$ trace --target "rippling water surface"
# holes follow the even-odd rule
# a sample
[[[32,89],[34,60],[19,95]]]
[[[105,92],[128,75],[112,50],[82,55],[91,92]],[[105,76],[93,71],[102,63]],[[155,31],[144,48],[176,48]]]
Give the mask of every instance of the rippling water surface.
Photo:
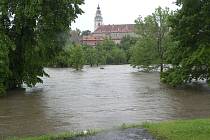
[[[65,131],[78,130],[82,130],[90,128],[109,128],[120,125],[123,123],[134,123],[148,121],[155,121],[176,119],[197,118],[203,118],[210,117],[210,89],[205,85],[192,85],[188,87],[180,89],[174,89],[167,87],[159,82],[159,73],[141,73],[125,64],[120,66],[105,66],[105,69],[86,67],[82,72],[77,72],[71,69],[45,69],[51,77],[49,78],[44,78],[44,84],[37,85],[35,88],[27,89],[26,92],[22,91],[12,91],[8,97],[0,99],[0,136],[31,136]]]

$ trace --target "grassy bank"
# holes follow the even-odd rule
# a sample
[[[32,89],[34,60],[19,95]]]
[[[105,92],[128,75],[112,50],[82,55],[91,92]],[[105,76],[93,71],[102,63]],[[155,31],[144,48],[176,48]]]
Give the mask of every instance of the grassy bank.
[[[146,123],[142,126],[145,128],[159,140],[209,140],[210,138],[210,119],[197,119],[195,120],[188,120],[172,121],[156,123]]]
[[[119,129],[140,128],[144,128],[148,130],[157,140],[210,140],[210,119],[196,119],[194,120],[187,120],[169,121],[157,123],[151,123],[137,124],[133,124],[129,125],[125,124],[115,129]],[[10,138],[7,140],[63,140],[67,138],[73,138],[81,136],[87,136],[94,135],[101,132],[105,132],[107,130],[87,130],[89,131],[79,132],[69,132],[61,134],[55,135],[46,135],[37,137],[19,138]]]
[[[103,130],[86,130],[88,131],[78,132],[67,132],[59,134],[52,134],[46,135],[35,137],[19,138],[15,137],[11,138],[7,138],[7,140],[65,140],[67,138],[73,138],[83,136],[87,136],[94,135],[100,132],[101,131]]]

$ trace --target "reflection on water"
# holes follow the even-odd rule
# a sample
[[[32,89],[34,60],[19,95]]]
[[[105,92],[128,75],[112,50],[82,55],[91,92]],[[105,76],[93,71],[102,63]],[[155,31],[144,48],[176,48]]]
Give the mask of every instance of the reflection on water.
[[[44,85],[37,85],[34,89],[29,89],[25,92],[21,91],[13,91],[10,96],[0,99],[0,135],[5,136],[27,136],[58,132],[64,131],[79,130],[90,128],[109,128],[120,125],[123,123],[132,123],[148,121],[155,121],[188,118],[204,118],[210,116],[210,89],[205,85],[188,86],[188,88],[176,89],[169,88],[159,82],[159,73],[141,73],[127,65],[121,66],[105,66],[104,70],[97,68],[91,68],[87,67],[81,72],[77,72],[71,69],[45,69],[52,76],[49,78],[44,78]]]

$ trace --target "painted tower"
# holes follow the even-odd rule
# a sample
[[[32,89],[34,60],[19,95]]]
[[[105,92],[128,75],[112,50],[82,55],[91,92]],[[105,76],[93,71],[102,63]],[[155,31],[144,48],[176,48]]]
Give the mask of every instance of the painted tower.
[[[99,26],[103,25],[103,18],[101,13],[100,6],[98,5],[96,13],[95,19],[94,23],[95,22],[94,30],[96,30]]]

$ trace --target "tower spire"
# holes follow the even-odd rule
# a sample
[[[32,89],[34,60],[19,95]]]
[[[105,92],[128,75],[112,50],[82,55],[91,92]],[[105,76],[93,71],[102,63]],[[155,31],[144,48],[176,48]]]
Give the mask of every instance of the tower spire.
[[[95,22],[94,20],[95,24],[94,29],[96,30],[99,26],[103,25],[103,19],[100,8],[99,3],[97,9],[95,19],[94,18]]]

